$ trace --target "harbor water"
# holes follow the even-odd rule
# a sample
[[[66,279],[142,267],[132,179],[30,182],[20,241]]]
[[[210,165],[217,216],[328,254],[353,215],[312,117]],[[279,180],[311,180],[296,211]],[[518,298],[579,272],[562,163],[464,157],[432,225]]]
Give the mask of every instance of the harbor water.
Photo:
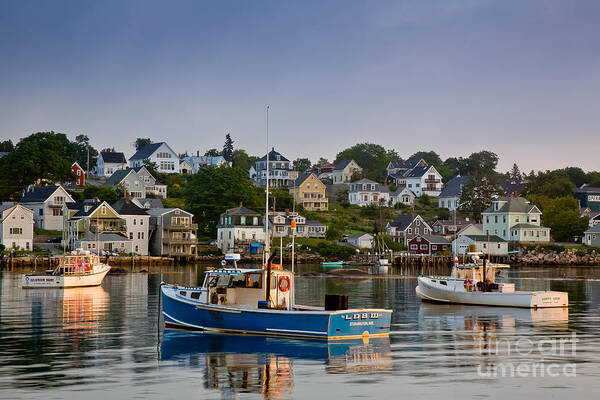
[[[159,398],[163,399],[280,398],[383,398],[402,397],[463,399],[469,397],[534,399],[596,397],[600,389],[600,270],[596,268],[520,267],[503,272],[504,280],[523,290],[556,290],[569,292],[570,308],[536,310],[429,304],[423,303],[415,296],[416,276],[414,271],[391,270],[389,275],[349,277],[301,276],[296,277],[296,303],[322,306],[325,293],[348,294],[350,307],[376,307],[394,309],[390,339],[329,342],[163,330],[160,320],[158,294],[160,282],[196,285],[202,282],[204,266],[188,266],[169,273],[130,273],[107,276],[101,287],[68,289],[21,289],[19,272],[0,272],[0,399],[56,399]],[[321,266],[300,266],[299,274],[321,271]]]

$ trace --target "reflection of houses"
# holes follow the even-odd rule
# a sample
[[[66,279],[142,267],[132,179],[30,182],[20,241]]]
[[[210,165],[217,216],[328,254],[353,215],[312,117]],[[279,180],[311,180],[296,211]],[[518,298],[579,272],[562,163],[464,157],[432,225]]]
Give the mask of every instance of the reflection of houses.
[[[389,187],[368,179],[362,179],[349,184],[348,200],[352,205],[367,206],[372,204],[379,205],[383,205],[387,206],[390,199]]]
[[[469,176],[461,176],[459,175],[449,180],[444,186],[444,188],[440,194],[438,198],[438,206],[442,208],[446,208],[451,211],[457,210],[460,206],[459,203],[462,192],[463,187],[470,181],[471,177]]]
[[[219,222],[217,226],[217,247],[224,253],[232,252],[239,253],[246,252],[255,253],[262,249],[262,245],[265,241],[265,236],[263,218],[261,214],[253,210],[240,206],[240,207],[229,209],[220,215]]]
[[[475,246],[475,251],[493,255],[504,255],[508,254],[508,241],[505,240],[495,235],[461,235],[452,242],[453,246],[457,254],[463,255],[469,253],[469,246]]]
[[[347,238],[347,242],[352,246],[358,248],[364,248],[371,249],[373,246],[373,236],[369,234],[365,233],[359,233],[352,235]]]
[[[333,184],[338,184],[347,183],[351,182],[354,174],[357,173],[362,173],[362,168],[353,160],[344,160],[337,163],[333,169],[331,177],[333,181]]]
[[[442,236],[437,235],[433,235],[417,234],[416,236],[408,240],[408,248],[410,254],[426,255],[430,255],[438,253],[442,253],[446,251],[450,247],[450,243],[447,239]]]
[[[297,175],[296,171],[294,171],[290,161],[272,148],[272,150],[268,153],[269,159],[269,183],[270,187],[292,186],[294,180],[296,179]],[[266,186],[266,181],[267,177],[266,173],[267,163],[267,154],[260,159],[257,160],[254,167],[256,171],[254,181],[261,186]],[[253,174],[250,170],[248,174]]]
[[[0,244],[4,245],[6,249],[18,249],[29,250],[33,249],[33,227],[34,223],[32,210],[21,205],[17,204],[0,205]]]
[[[85,250],[96,251],[100,250],[120,252],[121,253],[130,253],[132,248],[130,239],[126,236],[127,232],[126,220],[119,215],[109,204],[103,201],[87,201],[79,205],[73,204],[66,205],[65,208],[72,216],[65,221],[66,229],[64,236],[68,248],[74,249],[81,248]]]
[[[309,220],[295,212],[285,213],[287,212],[270,212],[270,223],[275,237],[281,236],[288,237],[292,236],[291,221],[296,220],[296,231],[295,236],[298,237],[324,238],[326,234],[327,226],[318,221]]]
[[[151,254],[157,256],[188,256],[195,255],[197,251],[197,239],[196,234],[197,228],[197,224],[192,223],[193,214],[177,208],[165,208],[161,209],[150,209],[145,211],[150,215],[150,232],[149,249]]]
[[[325,194],[326,192],[326,187],[317,177],[314,173],[303,173],[296,179],[293,185],[289,187],[290,194],[294,197],[295,203],[301,205],[305,210],[312,211],[325,211],[328,207],[328,199]]]
[[[523,242],[550,242],[550,228],[541,226],[541,211],[527,200],[521,197],[500,197],[493,200],[491,206],[482,213],[484,234],[496,235],[505,240]]]
[[[388,222],[386,226],[386,232],[395,242],[407,244],[409,239],[417,235],[428,235],[432,233],[432,229],[424,220],[420,215],[413,216],[407,214],[403,214],[396,217],[392,222]]]
[[[63,205],[67,202],[73,202],[74,200],[66,190],[61,186],[45,186],[43,187],[36,187],[25,194],[19,203],[24,206],[32,210],[34,214],[35,227],[47,230],[61,230],[63,227]]]

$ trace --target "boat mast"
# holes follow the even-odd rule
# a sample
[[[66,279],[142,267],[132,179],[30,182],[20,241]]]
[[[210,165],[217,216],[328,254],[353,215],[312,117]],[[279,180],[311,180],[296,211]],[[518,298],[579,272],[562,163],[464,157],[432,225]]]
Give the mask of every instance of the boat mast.
[[[265,240],[265,263],[267,263],[269,256],[270,252],[269,233],[269,112],[270,108],[268,105],[266,108],[266,145],[267,149],[266,160],[266,203],[265,234],[266,239]]]

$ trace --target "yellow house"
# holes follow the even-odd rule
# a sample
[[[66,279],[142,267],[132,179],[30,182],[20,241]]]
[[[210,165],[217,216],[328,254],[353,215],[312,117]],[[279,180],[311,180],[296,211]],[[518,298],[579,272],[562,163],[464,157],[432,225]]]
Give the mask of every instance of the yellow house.
[[[312,173],[304,173],[299,175],[294,184],[289,187],[290,194],[294,197],[296,204],[302,205],[306,211],[324,211],[328,209],[328,199],[326,196],[326,186],[319,180],[315,174],[311,172]]]

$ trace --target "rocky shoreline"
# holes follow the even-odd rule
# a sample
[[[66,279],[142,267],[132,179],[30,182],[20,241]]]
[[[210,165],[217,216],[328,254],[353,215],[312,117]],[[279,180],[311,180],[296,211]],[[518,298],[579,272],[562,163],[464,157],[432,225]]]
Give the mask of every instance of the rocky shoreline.
[[[555,265],[559,266],[564,265],[595,266],[600,266],[600,252],[592,249],[586,249],[566,248],[561,250],[535,247],[536,248],[522,248],[515,249],[520,253],[510,255],[508,262],[513,266],[524,265]]]

